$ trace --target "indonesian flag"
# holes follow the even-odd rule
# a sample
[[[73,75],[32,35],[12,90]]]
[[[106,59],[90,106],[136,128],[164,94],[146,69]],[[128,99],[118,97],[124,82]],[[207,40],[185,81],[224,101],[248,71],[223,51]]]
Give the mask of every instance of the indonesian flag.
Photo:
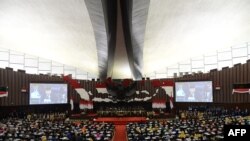
[[[79,107],[81,110],[89,108],[88,107],[88,102],[85,100],[81,99],[79,103]]]
[[[89,95],[87,91],[83,88],[81,87],[80,83],[76,80],[72,79],[70,75],[66,76],[63,77],[64,81],[67,81],[76,91],[80,96],[82,98],[80,99],[89,100]]]
[[[93,109],[93,102],[92,101],[88,101],[87,109]]]
[[[233,89],[232,94],[237,93],[249,93],[250,95],[250,89],[246,88],[240,88],[236,89]]]
[[[83,88],[75,88],[76,92],[80,95],[81,99],[88,100],[89,100],[89,95],[87,91]]]
[[[0,89],[0,97],[7,97],[8,95],[8,87],[1,86]]]
[[[106,89],[106,84],[104,83],[97,83],[96,86],[97,92],[99,93],[106,94],[104,93],[108,94],[107,87]]]
[[[250,83],[236,83],[232,85],[234,86],[233,87],[232,94],[237,93],[241,93],[239,94],[246,93],[250,94]]]
[[[93,109],[93,102],[91,101],[84,100],[80,100],[79,105],[79,107],[81,110],[86,109]]]

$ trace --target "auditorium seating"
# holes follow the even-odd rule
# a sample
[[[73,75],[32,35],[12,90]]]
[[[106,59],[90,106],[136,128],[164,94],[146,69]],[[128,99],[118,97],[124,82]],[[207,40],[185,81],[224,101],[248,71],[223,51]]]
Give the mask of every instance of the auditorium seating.
[[[223,140],[224,136],[223,135],[223,128],[225,124],[240,125],[250,125],[250,116],[245,112],[238,112],[237,114],[235,110],[230,111],[228,110],[219,110],[216,112],[212,109],[208,109],[203,113],[207,113],[211,112],[209,116],[205,114],[206,116],[198,118],[193,118],[193,116],[188,116],[184,119],[179,118],[166,120],[151,120],[145,123],[131,123],[127,124],[127,135],[129,141],[142,140],[149,140],[158,141],[163,140],[161,141],[169,140],[173,141],[178,140]],[[194,114],[196,110],[192,111],[182,111],[182,112]]]
[[[31,117],[32,118],[24,118],[22,119],[18,118],[14,118],[2,119],[0,122],[0,140],[5,140],[9,141],[14,140],[40,140],[44,141],[49,140],[47,141],[64,140],[71,140],[75,141],[90,140],[88,141],[94,140],[111,141],[114,133],[114,125],[110,123],[100,123],[87,121],[75,122],[71,121],[67,119],[62,120],[52,120],[48,118],[40,118],[36,119]]]

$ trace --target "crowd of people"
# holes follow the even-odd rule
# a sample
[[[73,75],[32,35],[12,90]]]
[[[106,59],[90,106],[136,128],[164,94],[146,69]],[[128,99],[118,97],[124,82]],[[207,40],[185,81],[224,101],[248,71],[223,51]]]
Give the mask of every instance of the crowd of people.
[[[111,141],[114,133],[114,125],[110,123],[100,123],[89,121],[84,121],[78,122],[70,121],[68,118],[57,120],[49,118],[33,118],[28,116],[22,119],[18,118],[9,118],[0,120],[0,140],[9,141],[15,140],[18,141],[29,140],[38,141],[42,140],[43,141],[54,141],[63,140],[80,141],[84,140],[93,141],[103,140],[102,141]]]
[[[146,116],[147,114],[146,110],[141,106],[133,107],[129,106],[125,107],[126,106],[118,107],[108,107],[108,106],[104,108],[99,108],[101,109],[97,110],[97,114],[100,116],[105,116],[103,117],[112,116],[110,117],[115,116]]]
[[[127,136],[129,141],[142,141],[146,140],[155,141],[174,141],[178,140],[183,141],[214,140],[223,140],[224,136],[223,133],[223,129],[225,124],[236,125],[250,125],[250,118],[249,114],[247,110],[241,110],[237,108],[234,110],[218,109],[210,108],[202,110],[195,108],[181,111],[180,110],[180,118],[177,114],[177,118],[169,120],[151,120],[145,123],[129,123],[127,126]],[[184,118],[181,116],[181,112],[187,114]]]
[[[230,124],[231,125],[250,125],[250,118],[248,109],[240,109],[237,107],[234,109],[226,109],[218,107],[198,107],[190,107],[186,110],[180,110],[176,112],[176,117],[171,119],[149,119],[145,122],[133,123],[126,124],[127,136],[128,141],[144,141],[148,140],[153,141],[186,141],[209,140],[223,140],[224,137],[223,132],[224,125]],[[68,118],[68,112],[51,112],[49,113],[40,113],[26,114],[22,117],[18,114],[15,113],[8,117],[0,120],[0,140],[7,141],[39,140],[46,141],[69,140],[76,141],[80,141],[84,140],[89,141],[112,141],[115,132],[115,128],[113,124],[109,123],[90,121],[92,120],[73,121]]]
[[[222,116],[245,116],[249,115],[249,113],[248,109],[241,109],[237,107],[230,109],[219,107],[215,107],[197,106],[191,106],[187,109],[189,110],[180,110],[176,113],[178,117],[183,119],[188,118],[186,119],[203,118],[219,117]]]

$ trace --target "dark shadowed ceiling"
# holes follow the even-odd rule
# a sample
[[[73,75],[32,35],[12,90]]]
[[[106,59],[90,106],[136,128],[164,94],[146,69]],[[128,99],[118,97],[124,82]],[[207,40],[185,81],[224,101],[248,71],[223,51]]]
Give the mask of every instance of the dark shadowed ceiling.
[[[140,0],[34,0],[0,0],[0,47],[18,51],[48,59],[61,63],[79,68],[83,70],[98,75],[102,80],[108,77],[117,78],[129,78],[140,79],[146,74],[195,56],[221,48],[225,48],[236,44],[250,41],[250,0]]]

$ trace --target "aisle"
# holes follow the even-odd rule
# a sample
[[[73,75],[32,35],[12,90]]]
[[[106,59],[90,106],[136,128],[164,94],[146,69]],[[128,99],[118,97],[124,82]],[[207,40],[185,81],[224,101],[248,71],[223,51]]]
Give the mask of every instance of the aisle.
[[[115,125],[115,133],[113,141],[127,141],[127,138],[126,125]]]
[[[98,117],[98,118],[94,120],[97,122],[106,122],[113,123],[115,126],[115,134],[113,138],[113,141],[127,141],[127,137],[126,126],[128,123],[135,122],[144,122],[142,123],[146,122],[146,117]]]

